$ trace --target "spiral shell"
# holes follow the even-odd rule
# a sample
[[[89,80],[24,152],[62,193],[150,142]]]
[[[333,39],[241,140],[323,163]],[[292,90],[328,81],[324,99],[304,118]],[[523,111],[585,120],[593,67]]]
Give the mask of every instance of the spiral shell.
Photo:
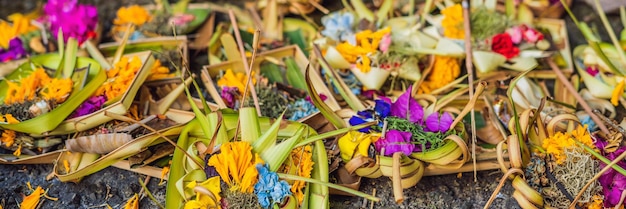
[[[66,140],[66,147],[69,151],[74,152],[94,153],[99,154],[104,154],[108,153],[129,142],[133,140],[133,138],[130,134],[122,133],[111,133],[109,134],[101,134],[85,136],[80,137]]]

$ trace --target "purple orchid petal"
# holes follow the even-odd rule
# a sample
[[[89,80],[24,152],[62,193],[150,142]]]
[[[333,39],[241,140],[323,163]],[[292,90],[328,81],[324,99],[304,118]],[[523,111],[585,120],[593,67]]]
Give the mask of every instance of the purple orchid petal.
[[[421,105],[411,97],[412,86],[408,86],[410,87],[396,100],[391,107],[391,115],[400,118],[406,119],[411,122],[416,123],[422,123],[423,119],[423,109]]]
[[[406,155],[410,155],[413,151],[415,149],[415,145],[410,140],[412,135],[410,132],[406,132],[395,130],[390,130],[386,133],[385,138],[378,139],[374,144],[374,145],[379,154],[384,147],[384,153],[380,153],[387,156],[390,156],[397,152],[401,152]]]

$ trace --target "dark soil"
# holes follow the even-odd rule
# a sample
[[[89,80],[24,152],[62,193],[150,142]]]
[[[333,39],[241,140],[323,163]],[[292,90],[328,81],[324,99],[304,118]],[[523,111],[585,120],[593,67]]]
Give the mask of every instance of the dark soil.
[[[123,208],[125,201],[141,190],[140,181],[145,180],[145,176],[111,167],[86,177],[78,184],[61,182],[57,179],[46,181],[46,176],[52,172],[52,165],[0,165],[0,204],[5,208],[19,208],[17,204],[23,200],[22,194],[31,194],[25,183],[30,182],[34,187],[41,186],[48,191],[49,196],[59,198],[58,201],[45,200],[40,208],[106,208],[106,204],[116,208]],[[374,204],[374,208],[482,208],[497,185],[502,173],[496,170],[478,172],[478,181],[474,182],[473,173],[463,173],[461,177],[454,175],[449,175],[430,177],[425,177],[414,187],[404,191],[405,201],[401,204],[397,205],[394,200],[392,190],[391,181],[385,178],[375,179],[364,179],[360,190],[366,193],[371,193],[376,188],[376,196],[381,198],[381,202]],[[80,2],[98,5],[99,14],[103,25],[104,31],[108,31],[116,10],[123,5],[151,3],[151,0],[80,0]],[[25,12],[35,8],[37,0],[27,0],[18,2],[5,0],[0,2],[0,18],[15,12]],[[574,0],[573,9],[578,18],[592,25],[602,28],[598,18],[590,7],[579,0]],[[364,203],[362,198],[336,196],[331,198],[331,208],[370,208],[369,202]],[[490,208],[517,208],[517,202],[511,197],[512,189],[509,182],[501,192]],[[165,185],[157,186],[159,179],[152,179],[147,187],[161,203],[165,201]],[[585,43],[579,32],[572,23],[571,18],[565,18],[568,24],[568,30],[570,34],[570,43],[574,46]],[[143,198],[140,203],[140,208],[158,208],[149,198]],[[619,15],[613,14],[610,18],[615,30],[619,32],[622,28],[618,21]],[[325,3],[340,6],[340,1],[325,1]],[[608,40],[605,32],[601,29],[602,38]]]

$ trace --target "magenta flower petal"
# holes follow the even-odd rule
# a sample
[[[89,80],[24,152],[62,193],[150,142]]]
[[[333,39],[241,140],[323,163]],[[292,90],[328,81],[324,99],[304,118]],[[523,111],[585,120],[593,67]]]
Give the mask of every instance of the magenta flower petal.
[[[439,131],[442,132],[447,132],[451,127],[450,127],[452,123],[454,120],[453,116],[449,113],[448,112],[444,112],[443,114],[442,112],[439,122]]]
[[[439,129],[439,113],[435,112],[428,116],[425,122],[425,131],[432,132],[437,132]]]
[[[422,123],[423,119],[423,109],[421,105],[411,97],[412,86],[408,86],[410,87],[392,104],[391,109],[391,115],[400,118],[406,119],[411,122],[418,123]]]
[[[401,152],[406,155],[410,155],[416,146],[411,142],[411,138],[412,134],[410,132],[406,132],[395,130],[390,130],[386,132],[385,138],[380,139],[374,143],[375,148],[379,153],[384,149],[384,153],[380,153],[387,156],[390,156],[397,152]]]

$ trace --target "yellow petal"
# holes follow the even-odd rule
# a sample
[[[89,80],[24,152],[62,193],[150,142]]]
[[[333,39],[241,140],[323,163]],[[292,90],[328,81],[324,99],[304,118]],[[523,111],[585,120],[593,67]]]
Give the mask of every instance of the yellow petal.
[[[131,198],[129,199],[125,205],[124,209],[136,209],[140,208],[138,206],[139,203],[138,199],[138,195],[136,194]]]
[[[44,191],[39,185],[30,195],[26,196],[20,205],[20,209],[35,209],[38,204],[41,197],[44,193]]]
[[[620,98],[624,91],[625,83],[626,79],[620,82],[613,91],[611,99],[611,103],[615,106],[617,106]]]

